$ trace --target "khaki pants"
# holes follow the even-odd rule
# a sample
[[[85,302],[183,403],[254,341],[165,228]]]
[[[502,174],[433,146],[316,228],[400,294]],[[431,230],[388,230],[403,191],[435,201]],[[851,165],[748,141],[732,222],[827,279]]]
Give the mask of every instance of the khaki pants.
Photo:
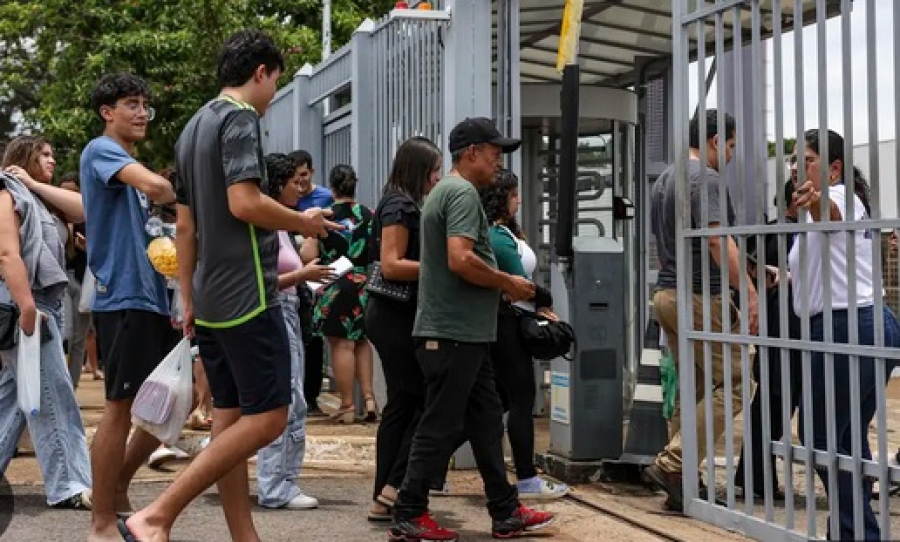
[[[713,430],[713,437],[716,442],[725,431],[725,386],[731,386],[732,413],[737,416],[742,408],[742,383],[741,346],[737,344],[728,346],[731,352],[731,382],[725,382],[724,360],[724,343],[711,342],[710,347],[712,357],[711,366]],[[674,288],[655,292],[653,299],[655,316],[666,335],[667,344],[673,356],[676,367],[680,367],[678,347],[679,333],[678,325],[677,292]],[[695,385],[696,423],[698,439],[697,456],[700,463],[706,458],[707,446],[706,432],[707,420],[704,384],[705,384],[704,341],[693,341],[692,361],[695,367]],[[681,401],[684,397],[679,397],[675,404],[673,415],[670,424],[670,442],[656,458],[656,465],[665,472],[681,474],[683,468],[682,463]],[[711,323],[710,332],[722,332],[722,294],[710,297]],[[693,324],[695,330],[703,330],[703,295],[693,294]],[[740,322],[736,308],[732,306],[731,333],[739,333]],[[751,344],[749,356],[754,352]]]

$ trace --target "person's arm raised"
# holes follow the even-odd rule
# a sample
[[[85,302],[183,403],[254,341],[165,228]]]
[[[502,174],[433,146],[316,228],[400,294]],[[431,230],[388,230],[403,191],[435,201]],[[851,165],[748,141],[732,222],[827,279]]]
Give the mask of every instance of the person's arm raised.
[[[125,166],[116,174],[116,178],[122,183],[127,184],[144,193],[148,198],[157,203],[167,204],[175,201],[175,193],[172,184],[165,178],[151,171],[141,164],[134,162]]]
[[[299,232],[307,237],[317,237],[326,235],[328,230],[341,230],[344,226],[328,221],[325,217],[332,215],[331,211],[314,208],[299,212],[289,208],[262,193],[259,189],[256,179],[249,179],[245,181],[233,183],[227,187],[227,196],[229,209],[235,218],[258,227],[274,231],[282,230],[292,232]]]
[[[50,184],[36,182],[23,168],[11,164],[5,171],[15,176],[34,194],[57,209],[62,213],[64,219],[68,222],[76,224],[84,223],[85,218],[81,194],[76,192],[57,187]]]

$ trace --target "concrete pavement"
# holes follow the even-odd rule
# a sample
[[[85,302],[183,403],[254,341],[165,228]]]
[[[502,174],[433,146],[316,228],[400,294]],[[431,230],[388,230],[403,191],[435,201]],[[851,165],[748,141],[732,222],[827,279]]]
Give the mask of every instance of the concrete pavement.
[[[286,541],[348,540],[353,541],[385,540],[387,525],[369,523],[365,517],[369,505],[374,466],[375,424],[333,425],[322,419],[313,419],[309,424],[308,452],[301,479],[302,490],[320,499],[321,508],[310,511],[274,511],[254,508],[254,518],[263,541]],[[589,484],[575,488],[574,493],[582,502],[569,499],[538,503],[536,507],[559,513],[558,525],[531,538],[567,541],[646,541],[667,539],[598,511],[607,510],[629,518],[639,525],[654,526],[674,540],[696,540],[700,539],[735,540],[743,538],[687,518],[660,514],[660,497],[642,487],[615,485]],[[0,537],[1,541],[85,540],[91,514],[81,511],[51,510],[45,504],[36,460],[30,455],[14,459],[6,473],[12,488],[14,510],[9,528]],[[452,471],[450,475],[451,495],[433,499],[431,506],[437,518],[447,526],[459,530],[463,540],[490,540],[490,521],[485,509],[481,484],[476,471]],[[213,488],[191,504],[175,525],[173,541],[228,541],[228,532]],[[181,471],[185,463],[173,463],[171,469],[156,471],[145,467],[140,470],[132,487],[131,498],[136,507],[148,503]],[[85,380],[78,392],[90,441],[102,410],[102,382]],[[538,419],[538,449],[546,449],[547,419]],[[0,495],[0,514],[5,500]]]

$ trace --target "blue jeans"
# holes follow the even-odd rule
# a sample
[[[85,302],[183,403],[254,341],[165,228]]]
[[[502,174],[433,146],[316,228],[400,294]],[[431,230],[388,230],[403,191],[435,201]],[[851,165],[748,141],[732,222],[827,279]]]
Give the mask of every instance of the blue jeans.
[[[296,295],[280,292],[279,299],[285,319],[291,353],[291,388],[292,400],[284,433],[267,446],[259,451],[257,459],[258,497],[259,505],[272,508],[283,507],[301,493],[295,481],[299,476],[305,452],[307,407],[303,390],[304,360],[304,349],[301,343],[297,299]]]
[[[79,494],[91,486],[91,472],[84,426],[68,370],[62,344],[62,309],[60,301],[51,306],[38,302],[38,308],[50,317],[48,323],[52,338],[41,345],[41,407],[38,416],[27,416],[18,408],[16,382],[16,349],[2,352],[3,367],[0,371],[0,473],[5,471],[14,453],[17,444],[27,424],[42,473],[48,504],[53,505]]]
[[[813,407],[812,417],[814,449],[827,450],[827,408],[835,412],[837,453],[852,457],[852,441],[851,422],[853,409],[859,410],[862,427],[861,451],[863,459],[872,459],[868,439],[868,428],[876,411],[876,388],[887,384],[876,380],[875,363],[874,358],[859,358],[860,404],[851,405],[850,376],[851,365],[848,355],[834,355],[834,372],[835,395],[832,401],[826,396],[824,354],[813,352],[811,358],[811,388]],[[838,507],[840,534],[836,537],[829,531],[829,539],[854,540],[853,487],[852,472],[840,470],[837,477]],[[865,540],[880,540],[880,529],[870,503],[872,495],[873,481],[864,477],[862,490]],[[875,317],[874,306],[858,308],[858,336],[860,345],[874,345]],[[900,326],[894,313],[886,305],[883,312],[885,347],[900,347]],[[832,315],[833,343],[847,344],[849,340],[848,310],[833,310]],[[811,340],[824,341],[824,319],[821,314],[811,318]],[[828,484],[828,474],[826,469],[816,469],[827,493],[831,490]],[[885,378],[889,378],[893,365],[890,361],[886,364]],[[799,427],[803,426],[806,415],[801,405]],[[804,432],[800,431],[801,440]]]

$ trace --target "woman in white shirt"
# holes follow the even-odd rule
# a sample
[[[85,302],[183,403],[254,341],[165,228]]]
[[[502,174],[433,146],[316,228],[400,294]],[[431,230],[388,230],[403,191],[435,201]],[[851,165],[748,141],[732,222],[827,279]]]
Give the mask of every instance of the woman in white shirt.
[[[882,314],[876,314],[872,256],[873,230],[858,229],[843,231],[806,233],[806,243],[801,237],[793,245],[788,258],[793,284],[793,303],[796,313],[802,318],[809,318],[811,340],[824,341],[826,325],[830,325],[833,343],[849,344],[850,280],[855,282],[859,345],[875,345],[875,319],[883,319],[885,347],[900,347],[900,327],[893,312],[885,305]],[[818,128],[804,133],[806,144],[804,162],[806,180],[795,192],[794,201],[798,207],[808,210],[800,216],[801,223],[824,221],[821,205],[822,191],[828,190],[830,222],[865,220],[870,216],[868,186],[857,169],[847,169],[844,160],[844,139],[833,131],[828,131],[827,156],[822,156]],[[850,373],[852,365],[848,356],[834,354],[834,398],[826,396],[824,353],[811,352],[813,412],[805,413],[801,407],[801,428],[807,415],[812,417],[814,449],[825,450],[827,434],[827,409],[833,409],[836,422],[837,453],[852,456],[852,437],[851,424],[853,409],[859,411],[862,428],[862,457],[871,459],[867,430],[876,410],[876,388],[887,383],[877,381],[874,358],[859,358],[860,404],[851,404]],[[829,539],[854,540],[853,483],[851,472],[839,471],[837,484],[840,533],[829,533]],[[864,479],[862,490],[865,540],[880,540],[879,526],[871,507],[872,479]],[[848,269],[848,238],[852,234],[855,247],[855,267]],[[827,286],[831,293],[831,321],[825,318],[824,290]],[[827,470],[818,469],[818,475],[829,492]],[[854,176],[854,192],[850,193],[844,182],[848,175]],[[823,284],[825,265],[830,271],[830,285]],[[846,216],[848,195],[853,198],[850,216]],[[884,375],[889,375],[893,364],[889,361]],[[828,186],[821,186],[823,169]],[[800,257],[805,244],[806,259]]]

